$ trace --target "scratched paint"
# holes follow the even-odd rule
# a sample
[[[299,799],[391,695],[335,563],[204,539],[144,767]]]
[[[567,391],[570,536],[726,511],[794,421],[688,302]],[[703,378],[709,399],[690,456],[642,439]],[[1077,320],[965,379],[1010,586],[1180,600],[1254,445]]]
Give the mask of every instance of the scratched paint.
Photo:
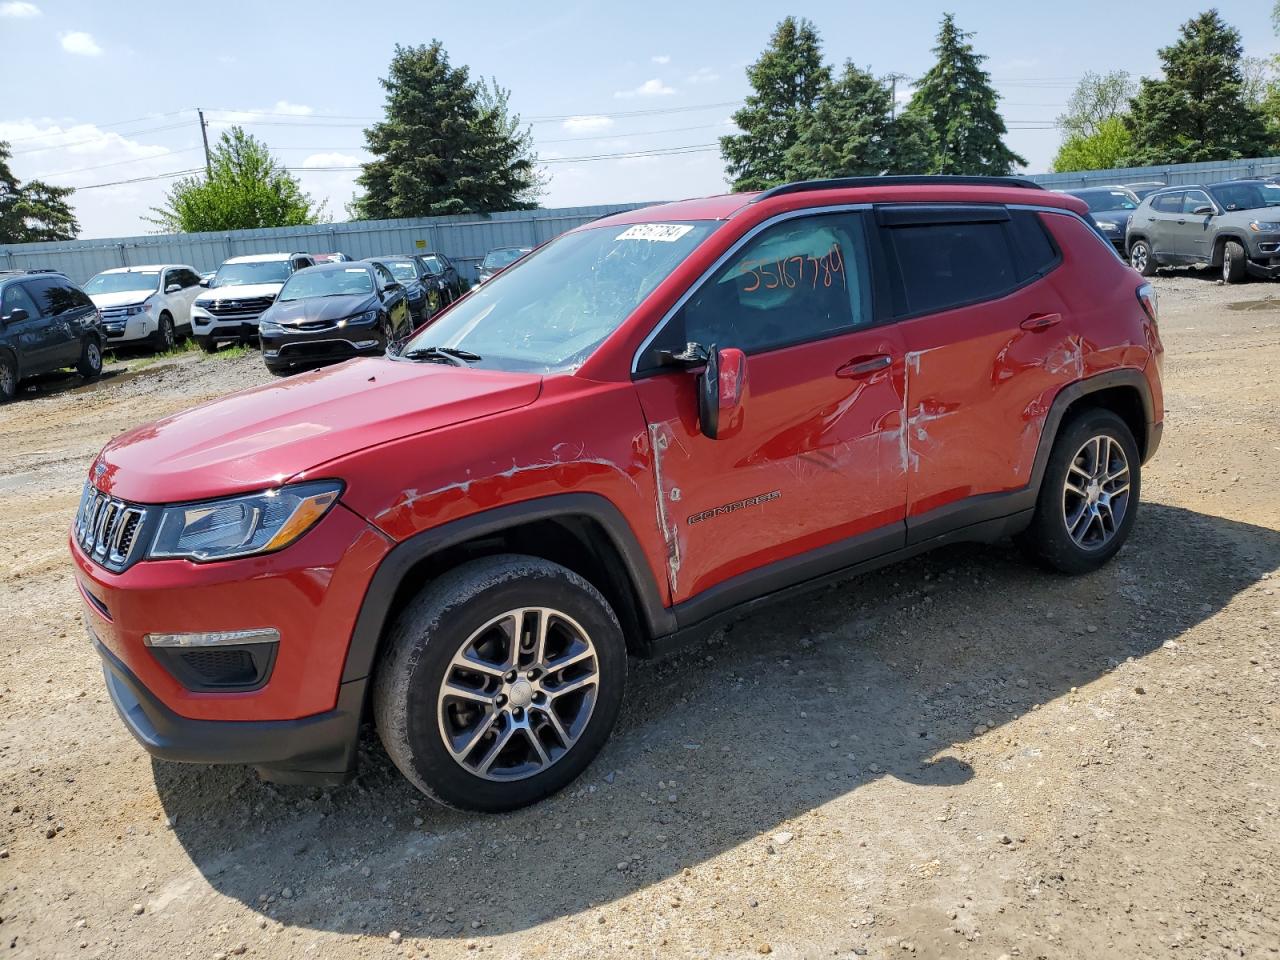
[[[674,597],[677,593],[681,562],[680,525],[671,517],[666,505],[668,498],[677,502],[681,496],[679,488],[667,485],[664,477],[663,464],[665,453],[674,440],[674,434],[667,424],[649,423],[648,427],[654,472],[656,509],[658,524],[663,534],[667,553],[667,570],[670,590]]]

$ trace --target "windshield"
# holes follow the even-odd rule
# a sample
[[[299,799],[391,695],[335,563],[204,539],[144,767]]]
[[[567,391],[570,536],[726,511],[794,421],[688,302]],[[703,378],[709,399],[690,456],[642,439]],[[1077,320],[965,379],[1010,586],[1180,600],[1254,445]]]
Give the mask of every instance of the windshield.
[[[1090,212],[1098,212],[1114,210],[1133,210],[1137,208],[1138,202],[1136,198],[1126,190],[1090,190],[1088,191],[1074,191],[1073,195],[1085,201],[1088,206]]]
[[[480,356],[475,366],[515,371],[569,372],[581,365],[604,339],[719,225],[715,222],[691,222],[602,226],[563,235],[473,292],[406,344],[401,354],[431,346],[465,350]]]
[[[129,292],[153,292],[158,289],[159,279],[159,271],[131,271],[119,273],[101,273],[95,276],[86,283],[83,289],[90,295]]]
[[[1210,187],[1210,191],[1219,204],[1227,211],[1258,209],[1280,205],[1280,185],[1276,184],[1256,182],[1237,182]]]
[[[403,282],[413,282],[417,280],[418,276],[415,266],[411,262],[403,261],[383,261],[386,266],[397,280]]]
[[[516,248],[508,248],[490,251],[485,257],[482,264],[482,268],[498,269],[506,266],[514,262],[529,251]]]
[[[339,269],[306,269],[294,274],[285,284],[277,298],[278,302],[284,302],[319,297],[355,295],[367,295],[373,293],[373,284],[368,270],[361,266]]]
[[[288,261],[273,261],[245,262],[223,264],[217,272],[210,286],[217,287],[266,283],[280,283],[289,278],[289,270]]]

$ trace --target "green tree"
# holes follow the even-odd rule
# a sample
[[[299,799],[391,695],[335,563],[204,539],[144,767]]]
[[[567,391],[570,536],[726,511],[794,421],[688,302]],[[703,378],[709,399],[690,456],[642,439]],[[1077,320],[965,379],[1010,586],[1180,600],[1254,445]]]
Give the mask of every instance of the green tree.
[[[211,149],[211,173],[206,177],[197,176],[180,179],[170,189],[163,207],[151,208],[155,216],[145,218],[165,232],[195,232],[295,226],[320,222],[324,216],[323,204],[317,205],[302,190],[298,180],[273,159],[266,145],[239,127],[231,127]]]
[[[1242,49],[1239,32],[1224,22],[1216,10],[1210,10],[1182,24],[1177,42],[1158,51],[1163,67],[1163,79],[1143,79],[1137,96],[1133,100],[1129,126],[1134,146],[1124,164],[1136,166],[1212,161],[1265,155],[1273,145],[1262,110],[1246,101],[1242,68]]]
[[[760,190],[791,179],[786,153],[799,141],[804,126],[829,81],[830,73],[822,60],[820,37],[810,21],[789,16],[776,27],[769,45],[757,60],[747,68],[747,76],[753,91],[732,118],[743,133],[720,137],[720,150],[733,191]]]
[[[839,78],[827,84],[815,109],[803,119],[798,140],[786,153],[787,179],[810,179],[890,173],[923,172],[929,164],[927,133],[909,118],[894,118],[892,95],[886,83],[847,61]]]
[[[1068,102],[1066,112],[1057,118],[1057,124],[1067,138],[1090,138],[1099,133],[1104,123],[1114,118],[1128,113],[1129,103],[1136,91],[1136,85],[1126,71],[1118,70],[1103,74],[1085,72]]]
[[[1026,160],[1009,149],[1002,140],[1008,130],[998,110],[998,97],[982,64],[987,58],[977,53],[967,40],[974,34],[958,29],[953,14],[944,15],[933,51],[937,62],[918,83],[905,114],[927,129],[932,156],[929,172],[943,174],[1009,175],[1016,165],[1026,165]]]
[[[71,188],[57,187],[35,179],[22,184],[8,167],[11,156],[10,145],[0,140],[0,243],[19,243],[75,239],[79,232],[79,224],[66,199],[75,191]]]
[[[542,185],[528,128],[508,108],[509,92],[495,84],[473,83],[466,67],[453,67],[439,40],[428,45],[396,46],[387,77],[380,81],[386,93],[385,120],[365,130],[368,149],[375,159],[365,164],[357,181],[364,192],[354,201],[355,210],[363,220],[486,212],[533,208]]]
[[[1070,135],[1063,143],[1053,161],[1051,169],[1055,172],[1064,172],[1118,168],[1133,149],[1128,128],[1123,117],[1114,116],[1102,121],[1093,135]]]

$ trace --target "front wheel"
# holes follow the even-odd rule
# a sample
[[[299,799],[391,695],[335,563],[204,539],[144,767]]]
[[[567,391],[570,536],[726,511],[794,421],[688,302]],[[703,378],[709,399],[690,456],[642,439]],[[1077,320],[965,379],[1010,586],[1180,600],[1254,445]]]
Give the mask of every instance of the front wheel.
[[[1144,277],[1150,277],[1155,275],[1157,271],[1157,265],[1148,242],[1144,240],[1136,240],[1130,245],[1129,256],[1130,265]]]
[[[101,345],[95,336],[87,336],[83,343],[81,356],[76,366],[77,371],[83,379],[93,379],[101,374],[103,365]]]
[[[161,313],[156,331],[152,335],[152,347],[155,352],[161,353],[173,351],[176,341],[176,336],[174,324],[171,316],[167,313]]]
[[[588,581],[562,566],[531,556],[499,555],[464,563],[430,583],[396,620],[376,672],[372,697],[375,721],[382,742],[395,765],[423,793],[447,806],[487,812],[507,811],[533,803],[561,789],[580,774],[600,750],[616,722],[625,687],[626,655],[622,629],[608,602]]]
[[[1098,409],[1087,411],[1063,427],[1056,440],[1047,463],[1031,524],[1019,539],[1024,548],[1043,565],[1063,573],[1078,574],[1089,572],[1103,566],[1123,545],[1135,522],[1140,490],[1140,453],[1129,426],[1112,411]]]
[[[1235,241],[1226,241],[1223,251],[1222,274],[1223,281],[1227,283],[1236,283],[1241,282],[1245,279],[1247,271],[1245,251],[1241,244]]]

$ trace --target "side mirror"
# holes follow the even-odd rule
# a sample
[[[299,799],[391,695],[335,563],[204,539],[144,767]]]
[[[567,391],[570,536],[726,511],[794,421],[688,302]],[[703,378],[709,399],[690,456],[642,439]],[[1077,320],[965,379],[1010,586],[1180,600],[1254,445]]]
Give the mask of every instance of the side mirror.
[[[385,285],[384,290],[392,292],[404,289],[401,283],[393,281]]]
[[[13,323],[20,322],[29,318],[29,313],[23,308],[19,307],[12,310],[8,317],[3,318],[5,323]]]
[[[166,286],[165,291],[166,294],[172,294],[181,291],[182,287],[180,283],[171,283]]]
[[[203,288],[209,288],[212,282],[208,279],[201,279],[198,285]]]
[[[738,348],[720,349],[713,345],[710,349],[704,370],[699,376],[697,385],[700,431],[710,439],[730,438],[741,429],[744,417],[744,400],[747,383],[747,364],[745,354]]]
[[[1197,206],[1192,210],[1192,214],[1197,216],[1204,215],[1213,215],[1215,212],[1214,206],[1205,204]]]

